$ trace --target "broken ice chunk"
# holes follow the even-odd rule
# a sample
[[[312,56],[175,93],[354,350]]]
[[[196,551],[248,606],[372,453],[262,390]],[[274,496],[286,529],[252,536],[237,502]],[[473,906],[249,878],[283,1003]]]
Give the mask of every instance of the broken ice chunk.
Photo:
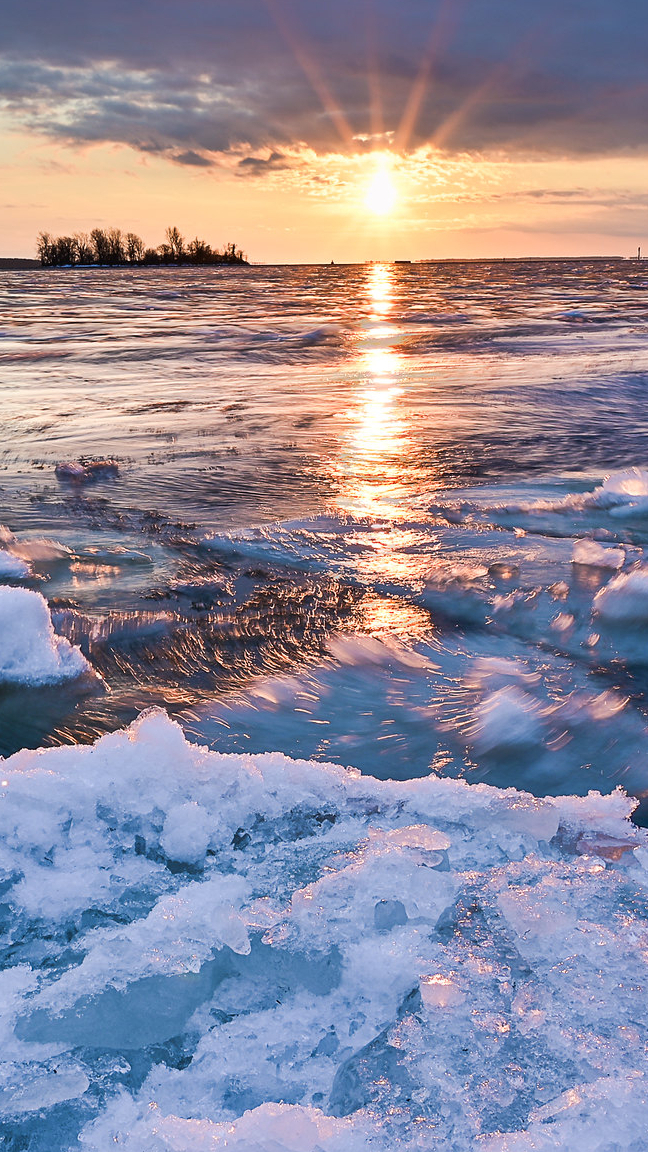
[[[88,461],[82,459],[77,461],[63,461],[58,463],[55,468],[55,475],[60,479],[81,483],[106,478],[114,478],[119,476],[119,467],[116,461],[112,459],[107,459]]]
[[[597,568],[619,570],[625,562],[625,551],[621,548],[606,548],[591,539],[580,539],[575,542],[573,550],[572,564]]]
[[[78,647],[74,647],[64,638],[55,634],[47,602],[40,593],[22,588],[0,587],[0,682],[42,685],[75,678],[92,669]]]
[[[171,808],[167,814],[160,842],[162,849],[170,860],[195,865],[203,863],[212,832],[213,822],[206,810],[194,800]]]
[[[614,577],[608,584],[597,592],[593,602],[594,611],[604,620],[610,623],[622,625],[648,624],[648,567],[643,567],[632,572]]]
[[[406,924],[408,920],[406,909],[402,902],[398,900],[390,900],[382,899],[375,905],[374,914],[374,925],[377,931],[390,931],[397,926],[402,926]]]
[[[80,1069],[59,1070],[54,1068],[52,1071],[30,1077],[23,1078],[19,1084],[7,1086],[0,1090],[0,1114],[17,1116],[23,1113],[39,1111],[50,1108],[65,1101],[72,1100],[84,1095],[90,1085],[87,1075]]]

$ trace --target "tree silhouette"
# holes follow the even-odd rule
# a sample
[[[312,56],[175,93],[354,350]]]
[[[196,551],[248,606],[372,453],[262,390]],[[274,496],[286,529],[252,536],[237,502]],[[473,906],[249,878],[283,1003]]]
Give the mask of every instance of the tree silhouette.
[[[176,226],[166,228],[166,244],[170,250],[171,254],[171,259],[175,262],[180,262],[184,253],[184,240]]]
[[[145,248],[144,243],[141,238],[132,232],[127,232],[125,239],[125,248],[127,260],[131,264],[139,264],[143,262],[145,253]]]
[[[75,233],[74,237],[75,251],[75,256],[74,263],[85,265],[93,263],[93,248],[92,243],[87,233]]]
[[[114,228],[110,228],[107,234],[108,248],[108,263],[113,266],[125,263],[125,252],[122,234],[120,229]]]
[[[109,263],[109,241],[106,232],[102,229],[96,227],[91,232],[90,237],[94,252],[94,262],[101,265]]]
[[[78,265],[123,266],[174,264],[184,263],[201,265],[246,264],[247,259],[243,251],[230,241],[222,250],[214,249],[208,242],[197,237],[186,244],[176,225],[166,229],[165,240],[157,249],[146,248],[142,239],[133,232],[122,233],[118,228],[93,228],[89,236],[85,233],[77,233],[73,236],[54,237],[49,233],[44,231],[38,234],[36,245],[37,254],[43,267]]]

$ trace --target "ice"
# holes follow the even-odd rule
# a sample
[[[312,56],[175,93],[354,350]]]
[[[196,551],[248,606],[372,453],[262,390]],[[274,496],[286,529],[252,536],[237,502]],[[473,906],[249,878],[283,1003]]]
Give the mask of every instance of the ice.
[[[47,602],[40,593],[22,588],[0,587],[0,683],[19,683],[31,685],[51,684],[78,677],[90,671],[90,666],[78,647],[74,647],[64,638],[55,634]]]
[[[165,819],[164,828],[160,843],[163,850],[170,859],[193,864],[197,864],[203,861],[210,841],[212,825],[208,812],[195,802],[188,802],[171,809]]]
[[[648,568],[641,568],[632,572],[617,576],[595,594],[593,605],[595,613],[608,623],[633,627],[648,625]]]
[[[535,702],[531,696],[515,687],[503,687],[488,696],[476,707],[469,735],[469,742],[482,753],[491,753],[497,750],[511,753],[540,744],[542,740],[542,724]]]
[[[115,478],[119,476],[119,466],[117,461],[111,459],[95,460],[82,460],[75,461],[61,461],[56,465],[55,474],[58,479],[78,483],[85,483],[107,478]]]
[[[635,467],[610,474],[600,483],[583,491],[564,491],[565,484],[557,484],[544,495],[525,498],[522,491],[512,493],[512,499],[503,504],[497,490],[472,491],[468,499],[447,501],[432,506],[431,510],[457,523],[468,524],[474,521],[553,536],[575,536],[581,548],[585,542],[584,537],[594,539],[599,535],[613,544],[618,533],[644,532],[648,511],[648,471]]]
[[[645,1142],[645,1130],[642,1126],[641,1116],[648,1107],[648,1093],[643,1073],[637,1072],[620,1077],[613,1074],[600,1077],[592,1083],[584,1083],[564,1093],[549,1104],[539,1107],[532,1112],[528,1128],[521,1134],[499,1134],[479,1143],[484,1152],[555,1152],[559,1149],[571,1152],[606,1152],[613,1149],[626,1149],[630,1152],[640,1152]]]
[[[145,1118],[136,1117],[134,1127],[124,1139],[122,1117],[130,1123],[128,1104],[124,1101],[112,1110],[111,1127],[119,1135],[115,1137],[127,1152],[239,1152],[368,1152],[377,1147],[366,1123],[335,1119],[316,1109],[281,1103],[267,1103],[247,1112],[239,1119],[217,1123],[206,1119],[189,1120],[174,1116],[162,1116],[155,1103]],[[110,1146],[100,1126],[82,1135],[82,1147],[89,1152],[104,1152]]]
[[[151,565],[153,561],[149,555],[136,549],[128,549],[122,546],[102,547],[93,545],[80,550],[76,556],[79,561],[113,566],[132,565]]]
[[[648,1026],[637,1006],[638,991],[648,980],[648,834],[629,823],[633,802],[622,792],[546,798],[431,775],[418,781],[381,781],[335,765],[293,760],[281,754],[224,755],[193,744],[159,711],[94,744],[20,753],[4,761],[0,809],[4,969],[0,1109],[23,1146],[65,1152],[77,1141],[89,1152],[235,1148],[242,1152],[473,1151],[542,1147],[635,1151],[645,1126]],[[473,692],[536,691],[533,670],[509,660],[482,657],[472,678]]]
[[[4,549],[0,549],[0,579],[9,579],[20,580],[29,576],[31,570],[29,564],[10,552]]]
[[[636,467],[614,473],[606,479],[598,490],[598,497],[601,502],[605,499],[620,500],[648,497],[648,471]]]
[[[22,1080],[17,1084],[0,1089],[0,1114],[17,1115],[23,1113],[45,1110],[63,1102],[81,1097],[90,1086],[90,1080],[83,1071],[63,1071],[59,1073],[55,1072],[36,1076],[32,1079]]]
[[[57,541],[44,538],[33,538],[13,541],[10,547],[14,556],[33,563],[68,562],[73,559],[73,554],[70,548]]]
[[[618,570],[623,567],[626,557],[625,550],[618,548],[603,547],[594,540],[582,539],[575,542],[573,552],[573,563],[589,567]]]

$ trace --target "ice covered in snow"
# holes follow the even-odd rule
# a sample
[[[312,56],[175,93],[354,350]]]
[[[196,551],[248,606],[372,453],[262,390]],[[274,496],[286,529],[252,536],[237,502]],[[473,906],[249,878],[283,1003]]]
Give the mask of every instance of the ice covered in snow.
[[[0,586],[0,683],[17,683],[35,685],[49,684],[77,677],[91,670],[90,666],[78,647],[74,647],[64,638],[55,634],[47,602],[40,593],[26,589]]]
[[[435,776],[409,781],[382,781],[339,766],[290,759],[278,753],[227,756],[190,743],[163,713],[153,712],[95,744],[19,753],[3,762],[0,798],[0,866],[3,876],[2,922],[0,1128],[33,1152],[65,1152],[79,1143],[87,1152],[231,1149],[242,1152],[512,1151],[538,1149],[637,1152],[645,1135],[648,1029],[640,992],[648,980],[648,835],[628,822],[633,803],[623,792],[546,799]],[[473,691],[505,692],[503,719],[534,686],[534,675],[505,661],[481,661],[472,677]]]
[[[557,501],[539,501],[530,507],[540,511],[548,509],[575,511],[596,508],[610,512],[614,516],[645,516],[648,512],[648,471],[635,467],[629,469],[613,473],[591,491],[582,493],[571,493]]]

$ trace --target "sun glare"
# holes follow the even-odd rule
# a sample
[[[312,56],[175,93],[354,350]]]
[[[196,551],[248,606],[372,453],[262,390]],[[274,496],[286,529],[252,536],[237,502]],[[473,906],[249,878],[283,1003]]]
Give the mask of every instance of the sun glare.
[[[396,189],[390,171],[386,166],[382,166],[374,175],[368,187],[365,199],[366,207],[376,215],[387,215],[393,210],[397,197]]]

